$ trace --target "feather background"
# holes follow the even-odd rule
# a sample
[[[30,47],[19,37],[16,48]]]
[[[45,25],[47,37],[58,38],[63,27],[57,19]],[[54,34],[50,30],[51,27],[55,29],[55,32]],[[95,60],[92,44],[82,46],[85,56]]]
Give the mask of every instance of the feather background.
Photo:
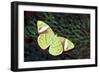
[[[55,60],[59,60],[76,59],[89,59],[90,57],[90,15],[88,14],[83,14],[61,13],[44,12],[39,12],[25,11],[24,14],[24,60],[25,62],[34,61],[38,61]],[[67,52],[65,52],[61,55],[55,57],[51,55],[47,52],[49,50],[42,51],[44,50],[41,50],[37,42],[38,32],[37,33],[37,28],[36,24],[38,20],[41,20],[48,24],[57,35],[70,39],[75,45],[75,48],[74,49]]]

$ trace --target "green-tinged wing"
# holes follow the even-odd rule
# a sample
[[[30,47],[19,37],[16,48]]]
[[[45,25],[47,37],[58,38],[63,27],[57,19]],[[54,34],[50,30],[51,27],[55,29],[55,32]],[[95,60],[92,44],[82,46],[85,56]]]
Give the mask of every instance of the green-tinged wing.
[[[60,39],[63,46],[64,51],[68,51],[74,48],[74,43],[70,41],[70,40],[63,37],[57,37]]]
[[[51,45],[50,44],[49,50],[49,54],[54,55],[52,56],[57,56],[62,54],[63,50],[63,47],[60,39],[55,35],[57,37],[54,37],[54,38]]]
[[[42,50],[43,49],[47,49],[49,47],[54,36],[54,34],[49,28],[48,31],[44,33],[39,35],[38,39],[38,43]]]
[[[74,43],[67,39],[65,39],[65,40],[64,46],[68,45],[67,46],[65,49],[64,47],[64,51],[68,51],[74,48],[75,44],[74,46]]]
[[[45,31],[49,28],[50,28],[49,25],[48,25],[44,22],[39,20],[38,22],[37,20],[37,26],[38,32],[39,34]]]
[[[49,47],[54,36],[54,32],[52,30],[47,24],[42,21],[38,21],[37,24],[38,28],[38,32],[40,27],[41,28],[40,30],[41,32],[41,29],[43,30],[45,31],[43,31],[40,33],[39,34],[38,40],[37,40],[39,45],[41,48],[42,49],[47,49]],[[48,29],[44,28],[47,27],[48,27]],[[47,29],[46,30],[45,30],[43,29]]]

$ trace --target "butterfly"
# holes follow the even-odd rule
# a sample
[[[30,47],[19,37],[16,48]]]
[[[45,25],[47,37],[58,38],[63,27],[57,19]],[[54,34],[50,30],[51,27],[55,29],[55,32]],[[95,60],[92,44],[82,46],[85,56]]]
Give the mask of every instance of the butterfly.
[[[48,53],[54,56],[57,56],[62,54],[64,51],[68,51],[74,48],[75,47],[74,43],[69,40],[69,39],[59,36],[53,32],[53,31],[48,24],[40,20],[38,20],[37,23],[37,30],[39,35],[37,39],[38,45],[39,45],[41,49],[45,50],[45,49],[49,48],[48,52],[50,52]]]

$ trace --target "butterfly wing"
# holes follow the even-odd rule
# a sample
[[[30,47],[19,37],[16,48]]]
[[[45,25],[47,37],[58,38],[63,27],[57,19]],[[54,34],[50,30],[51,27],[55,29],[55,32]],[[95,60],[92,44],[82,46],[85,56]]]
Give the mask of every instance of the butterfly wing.
[[[75,46],[73,42],[72,43],[69,39],[65,39],[64,44],[64,51],[68,51],[75,48],[73,47]],[[66,46],[67,44],[67,48]]]
[[[68,51],[74,48],[74,46],[75,46],[73,42],[70,41],[70,40],[63,37],[59,37],[59,39],[60,39],[63,46],[64,51]]]
[[[49,54],[54,55],[52,56],[57,56],[62,54],[63,50],[63,47],[60,39],[56,36],[55,36],[52,42],[52,43],[49,48]]]
[[[50,28],[49,25],[48,25],[44,22],[39,20],[38,22],[37,20],[37,26],[38,32],[39,34],[45,31],[49,28]]]
[[[41,47],[41,49],[47,49],[50,46],[51,42],[54,35],[54,33],[52,30],[47,24],[42,21],[39,21],[37,22],[38,32],[41,32],[41,33],[39,33],[39,36],[37,41],[38,41],[39,46]],[[47,30],[46,27],[48,27]],[[44,31],[43,31],[44,30]],[[42,31],[42,32],[41,31]]]

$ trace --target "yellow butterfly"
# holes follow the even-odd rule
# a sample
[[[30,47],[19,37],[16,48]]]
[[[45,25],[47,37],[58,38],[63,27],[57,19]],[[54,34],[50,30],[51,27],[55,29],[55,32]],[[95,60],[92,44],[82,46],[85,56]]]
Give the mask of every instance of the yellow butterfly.
[[[61,37],[55,34],[52,29],[51,29],[49,25],[48,25],[44,22],[39,20],[38,22],[37,20],[37,28],[39,36],[38,37],[37,41],[39,45],[41,48],[42,49],[44,50],[48,48],[49,46],[49,51],[48,49],[49,54],[54,55],[52,56],[57,56],[62,54],[64,50],[65,51],[68,51],[74,48],[75,45],[68,39],[63,37]]]

